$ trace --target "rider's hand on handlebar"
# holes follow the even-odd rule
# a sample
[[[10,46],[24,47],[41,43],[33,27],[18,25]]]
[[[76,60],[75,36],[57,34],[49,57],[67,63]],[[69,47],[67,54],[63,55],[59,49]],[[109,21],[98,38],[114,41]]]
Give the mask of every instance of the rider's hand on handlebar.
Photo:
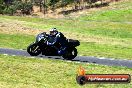
[[[53,44],[47,41],[46,43],[47,45],[52,46]]]

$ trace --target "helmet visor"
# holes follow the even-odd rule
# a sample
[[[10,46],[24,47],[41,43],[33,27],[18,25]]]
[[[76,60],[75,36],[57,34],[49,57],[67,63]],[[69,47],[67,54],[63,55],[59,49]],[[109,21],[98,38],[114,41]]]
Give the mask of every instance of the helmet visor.
[[[54,35],[54,31],[50,31],[50,35]]]

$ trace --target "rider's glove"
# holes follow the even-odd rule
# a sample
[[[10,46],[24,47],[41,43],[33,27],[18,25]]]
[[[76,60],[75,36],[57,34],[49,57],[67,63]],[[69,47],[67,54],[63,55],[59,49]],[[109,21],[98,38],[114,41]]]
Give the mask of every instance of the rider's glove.
[[[48,42],[47,41],[47,45],[52,46],[50,45],[54,45],[52,43]]]

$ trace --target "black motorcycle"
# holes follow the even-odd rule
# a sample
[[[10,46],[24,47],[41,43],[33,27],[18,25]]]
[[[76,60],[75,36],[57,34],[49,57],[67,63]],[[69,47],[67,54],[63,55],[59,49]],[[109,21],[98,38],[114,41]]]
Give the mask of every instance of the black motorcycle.
[[[57,53],[58,49],[62,46],[58,43],[56,43],[52,46],[47,45],[46,42],[49,41],[54,41],[52,40],[53,38],[49,36],[49,35],[44,32],[45,33],[41,33],[37,35],[36,40],[34,43],[30,44],[27,48],[27,52],[32,56],[36,56],[42,53],[42,55],[49,56],[61,56],[59,55],[58,55],[58,51]],[[78,40],[68,39],[67,40],[67,47],[65,53],[62,55],[60,55],[65,59],[70,60],[74,59],[77,55],[78,52],[77,51],[76,47],[80,45],[80,42]]]

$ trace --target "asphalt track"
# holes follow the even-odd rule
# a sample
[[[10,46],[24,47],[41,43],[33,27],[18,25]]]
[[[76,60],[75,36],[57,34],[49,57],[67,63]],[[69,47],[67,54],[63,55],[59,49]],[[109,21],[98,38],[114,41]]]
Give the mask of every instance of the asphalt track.
[[[130,68],[132,68],[132,60],[123,60],[115,59],[105,58],[101,58],[86,56],[77,56],[76,58],[71,61],[81,62],[92,63],[105,65],[112,66],[122,66]],[[24,50],[10,49],[4,48],[0,48],[0,54],[9,55],[24,56],[33,58],[35,58],[31,56]],[[39,58],[43,58],[44,60],[44,58],[55,59],[62,59],[63,61],[63,58],[62,57],[54,56],[48,56],[40,55],[35,57]]]

